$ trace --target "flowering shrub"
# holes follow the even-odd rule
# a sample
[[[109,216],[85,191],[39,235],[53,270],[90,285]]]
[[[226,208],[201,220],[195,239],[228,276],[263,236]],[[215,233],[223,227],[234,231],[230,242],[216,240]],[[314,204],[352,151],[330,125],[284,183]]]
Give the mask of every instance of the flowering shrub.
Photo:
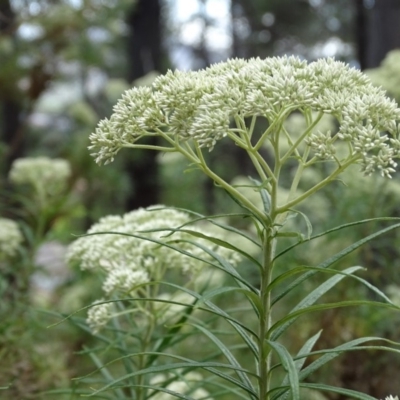
[[[224,239],[185,228],[186,221],[161,217],[165,209],[153,210],[141,221],[142,209],[122,217],[108,217],[72,247],[71,257],[81,261],[84,268],[101,268],[107,275],[103,288],[107,296],[117,289],[126,294],[133,295],[131,310],[139,304],[164,301],[183,306],[183,317],[155,343],[154,351],[143,350],[129,356],[139,360],[125,375],[110,380],[92,394],[118,389],[124,382],[125,388],[135,387],[136,398],[142,398],[145,389],[152,388],[149,376],[172,370],[184,370],[186,375],[197,367],[208,372],[206,383],[221,388],[232,397],[258,400],[301,399],[303,389],[338,393],[350,398],[373,400],[369,395],[320,383],[309,383],[310,375],[343,352],[369,348],[399,352],[390,341],[375,337],[353,339],[334,348],[312,351],[322,332],[315,332],[293,356],[279,339],[299,317],[319,311],[359,305],[399,310],[384,293],[357,275],[363,268],[354,266],[341,270],[334,269],[338,261],[367,242],[388,231],[400,227],[398,220],[392,225],[357,241],[316,265],[292,265],[281,268],[286,253],[306,242],[368,221],[352,222],[312,236],[312,226],[307,216],[294,208],[334,180],[352,165],[357,164],[365,175],[369,175],[376,171],[389,179],[395,171],[400,148],[399,131],[400,110],[395,101],[389,99],[383,90],[373,86],[367,76],[343,63],[328,59],[308,63],[295,57],[279,57],[267,59],[230,60],[196,72],[170,72],[155,79],[151,87],[134,88],[126,92],[118,102],[111,117],[102,121],[90,137],[92,153],[99,164],[112,162],[122,147],[181,153],[191,165],[198,168],[240,205],[242,212],[228,217],[246,217],[254,226],[255,238],[230,226],[218,224],[227,232],[250,241],[260,249],[259,257],[238,247],[235,237]],[[200,293],[170,282],[162,282],[189,294],[194,300],[192,304],[164,299],[138,290],[151,287],[160,262],[194,272],[199,260],[225,272],[235,283]],[[232,140],[254,166],[250,185],[260,199],[254,199],[237,185],[229,183],[205,162],[204,150],[211,151],[224,140]],[[199,360],[178,355],[169,346],[183,341],[187,334],[183,325],[189,325],[218,348],[218,352]],[[334,303],[324,302],[320,299],[345,278],[353,279],[373,292],[381,301],[345,300]],[[242,342],[231,348],[226,342],[225,332],[214,329],[211,321],[198,322],[190,312],[196,307],[224,321]],[[289,295],[317,273],[327,278],[310,291],[285,316],[275,310],[290,301]],[[258,283],[254,285],[233,268],[236,260],[231,251],[239,254],[258,271]],[[237,316],[235,308],[221,309],[215,302],[217,297],[241,296],[247,307],[245,317]],[[94,307],[89,322],[98,321],[99,328],[112,313],[107,301]],[[287,123],[295,113],[304,118],[304,128],[292,133]],[[293,231],[287,221],[299,214],[305,222],[306,231]],[[325,176],[317,180],[309,179],[312,166],[326,163]],[[317,126],[324,116],[332,117],[339,129],[333,131],[328,124]],[[245,365],[236,353],[243,349],[253,362]],[[141,139],[155,136],[159,138],[157,144],[148,144]],[[266,130],[258,134],[256,127],[261,119]],[[146,308],[150,318],[160,307]],[[197,216],[216,223],[217,216]],[[166,392],[178,398],[189,398],[177,392]],[[165,392],[170,383],[160,385],[160,392]],[[142,334],[141,325],[137,324],[136,337]],[[306,190],[298,190],[302,179]],[[151,343],[145,334],[144,342]],[[169,230],[173,236],[164,236]]]

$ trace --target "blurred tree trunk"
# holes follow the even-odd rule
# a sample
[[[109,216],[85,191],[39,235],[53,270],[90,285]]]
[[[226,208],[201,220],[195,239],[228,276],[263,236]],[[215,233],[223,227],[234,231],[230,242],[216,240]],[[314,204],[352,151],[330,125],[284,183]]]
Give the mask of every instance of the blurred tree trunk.
[[[160,0],[139,0],[133,8],[127,20],[130,30],[128,45],[128,60],[129,64],[128,79],[131,82],[141,77],[154,70],[161,72],[161,62],[162,58],[161,43],[161,23],[160,19],[161,11]]]
[[[22,108],[18,99],[18,92],[16,89],[16,82],[7,82],[6,77],[2,76],[0,80],[0,138],[4,143],[6,147],[6,152],[1,170],[6,175],[12,162],[23,154],[24,148],[21,119],[22,112]],[[0,0],[0,36],[8,36],[12,39],[14,35],[14,15],[8,0]]]
[[[130,31],[128,41],[128,60],[129,70],[127,76],[130,83],[154,70],[161,72],[162,57],[161,44],[161,24],[160,19],[161,9],[159,0],[139,0],[133,8],[127,19],[128,26]],[[156,158],[157,153],[148,151],[137,151],[127,163],[127,167],[130,175],[133,192],[127,200],[127,209],[130,210],[148,206],[153,204],[157,204],[159,200],[159,192],[158,169]],[[155,144],[156,139],[149,139],[148,144]]]
[[[377,0],[372,3],[370,7],[366,8],[369,2],[361,0],[355,0],[357,8],[357,31],[358,53],[361,69],[377,67],[388,52],[396,48],[400,48],[400,31],[399,27],[400,19],[400,1],[396,0]]]

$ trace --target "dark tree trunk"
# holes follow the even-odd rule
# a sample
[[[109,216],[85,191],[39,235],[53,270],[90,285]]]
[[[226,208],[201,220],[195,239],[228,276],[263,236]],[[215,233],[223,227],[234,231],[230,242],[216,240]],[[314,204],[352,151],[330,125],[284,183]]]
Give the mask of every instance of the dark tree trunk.
[[[128,17],[128,22],[130,29],[129,41],[128,46],[129,67],[128,77],[129,81],[133,81],[145,75],[149,72],[155,70],[161,72],[161,23],[160,21],[161,9],[159,0],[139,0]]]
[[[358,52],[361,68],[373,68],[378,66],[388,52],[396,48],[400,48],[400,1],[396,0],[377,0],[373,3],[371,3],[372,7],[365,9],[367,2],[360,0],[356,0],[357,8],[357,31]]]
[[[127,76],[128,80],[131,82],[141,77],[154,70],[161,72],[161,62],[162,58],[161,43],[161,24],[160,19],[161,9],[159,0],[139,0],[128,17],[127,21],[130,29],[130,33],[128,43],[128,52],[129,70]],[[127,166],[131,179],[133,192],[127,200],[127,209],[130,210],[158,203],[159,195],[158,169],[156,159],[157,153],[148,151],[138,151],[135,157],[127,162]],[[147,143],[151,144],[155,144],[155,139],[149,139]]]
[[[357,57],[359,61],[361,70],[366,69],[367,61],[367,40],[366,35],[367,31],[366,18],[366,10],[364,6],[364,0],[355,0],[356,16],[356,25],[355,23],[356,30],[355,34],[357,45]]]
[[[6,175],[12,162],[17,158],[23,155],[24,149],[24,145],[21,118],[22,112],[22,108],[18,99],[18,91],[14,83],[7,82],[4,76],[0,78],[0,138],[5,144],[7,149],[1,170]],[[4,0],[0,0],[0,36],[5,35],[12,36],[14,31],[14,16],[9,1]]]

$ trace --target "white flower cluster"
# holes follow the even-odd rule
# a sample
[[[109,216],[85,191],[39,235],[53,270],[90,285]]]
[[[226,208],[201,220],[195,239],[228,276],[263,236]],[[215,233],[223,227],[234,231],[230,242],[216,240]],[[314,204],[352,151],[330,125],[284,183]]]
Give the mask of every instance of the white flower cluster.
[[[102,303],[105,299],[99,299],[94,302],[88,311],[88,316],[86,321],[94,334],[98,333],[108,322],[112,317],[113,307],[112,303]],[[101,302],[102,304],[97,304]]]
[[[16,255],[19,247],[23,241],[23,237],[21,232],[16,222],[12,220],[5,218],[0,218],[0,261],[12,258]]]
[[[388,98],[383,90],[373,86],[367,76],[343,63],[328,58],[309,63],[298,58],[285,56],[262,59],[233,59],[196,72],[171,71],[155,79],[153,86],[129,89],[117,103],[111,118],[102,120],[95,132],[90,135],[91,149],[98,163],[111,162],[120,148],[130,146],[145,135],[158,135],[161,131],[179,141],[191,139],[200,145],[212,149],[216,142],[228,134],[234,134],[230,127],[230,118],[237,116],[243,117],[258,116],[266,118],[270,125],[280,119],[284,120],[294,110],[320,112],[333,115],[341,126],[336,137],[349,143],[352,155],[358,155],[364,171],[368,174],[378,168],[384,175],[390,175],[395,165],[394,158],[398,157],[400,143],[398,139],[399,129],[397,123],[400,118],[400,110],[395,102]],[[328,135],[318,135],[318,145],[311,147],[323,158],[332,158],[332,138]]]
[[[32,158],[23,158],[15,160],[11,168],[9,176],[10,181],[18,185],[30,185],[38,190],[42,193],[48,196],[60,195],[67,188],[67,181],[71,174],[71,168],[69,162],[63,159],[51,159],[47,157],[34,157]]]
[[[389,396],[384,399],[387,400],[399,400],[398,396],[393,397],[392,395]]]
[[[211,399],[208,391],[203,388],[197,386],[204,380],[201,374],[194,372],[189,372],[181,379],[172,381],[172,382],[165,386],[165,389],[180,394],[187,394],[193,399]],[[160,391],[151,397],[155,400],[175,400],[177,397],[171,394],[164,392]],[[158,374],[151,379],[150,383],[153,385],[159,385],[168,380],[172,376],[167,376],[163,374]]]
[[[172,209],[168,209],[161,206],[155,206],[145,209],[139,209],[128,213],[122,216],[108,216],[103,218],[89,229],[88,234],[94,235],[85,236],[78,239],[70,245],[67,256],[69,263],[78,262],[82,269],[92,269],[99,268],[105,271],[107,276],[103,284],[103,289],[107,295],[118,290],[131,295],[137,286],[155,279],[160,279],[159,272],[174,268],[186,273],[198,273],[201,269],[203,262],[151,241],[156,240],[165,243],[169,242],[180,249],[202,259],[211,260],[211,257],[198,247],[185,241],[194,241],[208,247],[234,264],[238,262],[238,255],[232,251],[215,245],[204,239],[195,238],[188,233],[176,232],[166,238],[169,231],[147,232],[153,230],[171,228],[178,228],[182,225],[190,222],[190,217],[185,213]],[[210,233],[196,226],[189,226],[191,230],[215,237],[215,232]],[[151,240],[142,239],[127,235],[138,235]],[[122,234],[108,233],[99,233],[102,232],[116,232]]]
[[[396,49],[389,52],[384,59],[379,67],[371,69],[364,71],[375,85],[383,87],[392,96],[400,103],[400,49]]]

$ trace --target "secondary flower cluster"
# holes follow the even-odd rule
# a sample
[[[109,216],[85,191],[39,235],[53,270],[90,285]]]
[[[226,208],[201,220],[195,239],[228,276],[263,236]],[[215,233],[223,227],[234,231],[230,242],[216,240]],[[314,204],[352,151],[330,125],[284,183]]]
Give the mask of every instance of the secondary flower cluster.
[[[323,134],[304,138],[318,158],[333,159],[335,155],[333,143],[338,139],[348,142],[350,155],[361,163],[363,171],[368,175],[378,168],[383,175],[389,176],[396,165],[394,159],[398,157],[400,147],[398,122],[400,113],[396,103],[388,98],[383,90],[372,85],[367,76],[343,63],[328,58],[309,63],[296,57],[273,57],[265,59],[233,59],[196,72],[169,71],[166,75],[158,77],[151,87],[141,87],[128,90],[117,103],[111,118],[102,120],[95,132],[90,135],[91,149],[98,163],[110,163],[121,147],[130,147],[144,135],[167,135],[178,142],[191,140],[203,147],[212,148],[223,137],[237,135],[238,126],[232,129],[230,125],[232,118],[263,117],[279,130],[284,120],[293,111],[333,114],[340,126],[337,135]]]
[[[208,399],[212,400],[208,391],[201,387],[204,381],[204,377],[200,374],[195,372],[190,372],[183,376],[178,380],[174,380],[165,386],[166,390],[180,394],[184,394],[189,395],[191,399]],[[163,374],[159,374],[150,379],[150,384],[159,386],[164,382],[174,377]],[[152,398],[155,400],[172,400],[178,398],[174,395],[170,394],[167,392],[158,391]]]
[[[142,208],[128,213],[122,216],[108,216],[103,218],[89,229],[88,236],[81,237],[71,244],[67,256],[69,263],[78,262],[82,269],[95,269],[99,268],[106,272],[106,278],[103,285],[103,289],[107,295],[118,289],[128,294],[133,292],[138,285],[160,278],[159,273],[168,269],[177,269],[185,273],[196,274],[205,263],[195,258],[212,261],[211,256],[195,245],[187,242],[195,239],[191,234],[179,231],[174,233],[170,236],[166,237],[170,232],[169,228],[178,228],[182,225],[190,223],[190,218],[188,214],[172,209],[164,208],[160,206],[154,206],[146,209]],[[196,242],[211,249],[234,264],[239,260],[236,253],[216,245],[205,239],[196,238]],[[215,238],[215,233],[208,232],[196,226],[191,226],[186,229],[189,229]],[[166,246],[158,244],[159,242],[176,246],[179,250],[189,252],[193,257],[184,254]],[[143,237],[143,239],[128,235],[135,235]]]
[[[11,168],[9,176],[10,181],[17,185],[30,185],[46,196],[53,196],[61,194],[66,189],[68,179],[71,174],[71,168],[68,162],[63,159],[51,159],[47,157],[35,157],[33,158],[23,158],[15,160]]]
[[[10,259],[16,255],[19,247],[23,241],[23,237],[17,223],[12,220],[5,218],[0,218],[0,261]]]
[[[214,261],[211,256],[199,247],[187,242],[196,239],[196,243],[207,248],[223,257],[233,265],[237,264],[239,257],[235,252],[214,244],[203,238],[195,238],[189,233],[178,231],[167,237],[170,232],[169,228],[176,229],[185,224],[189,224],[191,219],[188,214],[161,206],[154,206],[146,209],[142,208],[128,213],[122,216],[108,216],[103,218],[89,229],[88,236],[80,237],[70,245],[67,255],[67,259],[70,264],[78,263],[82,269],[99,270],[104,271],[106,276],[103,285],[103,289],[107,298],[116,293],[127,295],[134,295],[138,287],[153,280],[160,280],[167,269],[176,269],[184,273],[197,276],[202,270],[205,261]],[[114,308],[112,303],[95,304],[106,300],[102,299],[96,301],[89,310],[87,321],[93,332],[98,332],[112,317]],[[212,237],[219,236],[214,232],[208,231],[197,226],[190,225],[185,228]],[[177,250],[162,245],[163,243],[173,245]],[[192,257],[181,252],[191,253]],[[129,235],[141,236],[142,238],[130,236]]]

